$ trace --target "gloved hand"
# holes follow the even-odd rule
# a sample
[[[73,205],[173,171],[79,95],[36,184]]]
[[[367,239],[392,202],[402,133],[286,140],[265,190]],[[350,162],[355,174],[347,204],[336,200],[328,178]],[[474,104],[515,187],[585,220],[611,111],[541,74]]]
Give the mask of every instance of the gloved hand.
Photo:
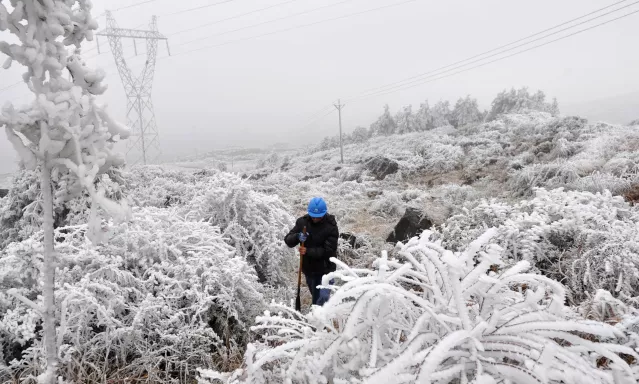
[[[307,240],[308,236],[309,235],[302,233],[304,232],[300,232],[299,234],[298,232],[298,238],[300,242],[305,242]]]

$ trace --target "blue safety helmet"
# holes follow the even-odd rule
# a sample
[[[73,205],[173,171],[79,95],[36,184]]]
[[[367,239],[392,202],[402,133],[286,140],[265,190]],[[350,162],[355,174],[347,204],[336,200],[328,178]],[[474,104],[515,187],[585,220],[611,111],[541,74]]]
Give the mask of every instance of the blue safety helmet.
[[[308,208],[308,214],[313,218],[321,218],[325,216],[327,212],[327,205],[324,199],[320,197],[313,197],[309,203]]]

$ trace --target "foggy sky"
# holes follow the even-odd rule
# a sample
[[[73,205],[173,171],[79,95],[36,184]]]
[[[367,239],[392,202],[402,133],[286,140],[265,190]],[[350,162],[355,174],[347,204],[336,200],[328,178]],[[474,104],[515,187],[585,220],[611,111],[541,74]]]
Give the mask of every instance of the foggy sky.
[[[607,0],[548,0],[526,1],[500,0],[418,0],[378,11],[184,54],[188,50],[246,38],[395,3],[404,0],[353,0],[315,12],[186,44],[191,39],[217,34],[330,4],[340,3],[345,0],[299,0],[258,13],[172,36],[174,32],[279,3],[285,0],[237,0],[191,12],[172,15],[167,14],[223,0],[157,0],[151,3],[115,12],[120,28],[145,28],[152,14],[158,15],[159,31],[168,36],[173,56],[168,58],[166,47],[160,43],[153,93],[153,100],[165,158],[235,145],[263,146],[283,141],[299,147],[318,142],[325,136],[337,134],[337,113],[332,114],[307,127],[309,116],[340,98],[347,99],[374,88],[441,67],[521,38],[615,2]],[[636,48],[639,26],[637,14],[632,16],[526,53],[457,75],[402,91],[347,103],[343,113],[344,130],[349,131],[359,125],[369,126],[388,103],[393,112],[410,103],[415,111],[426,98],[433,104],[440,99],[454,101],[468,94],[477,98],[483,108],[488,108],[495,95],[505,88],[526,86],[544,91],[549,98],[557,97],[563,112],[588,113],[578,107],[588,101],[634,95],[628,108],[635,108],[639,119],[639,52]],[[125,122],[126,98],[106,40],[103,36],[100,41],[102,55],[87,61],[106,70],[109,89],[103,98],[119,121]],[[2,132],[0,136],[0,175],[15,168],[13,151]],[[26,102],[30,96],[25,84],[0,93],[0,104]],[[140,0],[94,0],[94,14],[132,4]],[[0,70],[0,88],[19,81],[23,69],[15,62],[10,70]],[[140,55],[127,61],[136,74],[144,64],[143,42],[138,41]],[[124,41],[126,57],[134,54],[129,41]],[[604,114],[599,119],[616,120],[617,116]],[[95,42],[87,42],[85,50],[95,48]],[[99,20],[101,29],[105,21],[103,15]],[[2,32],[0,39],[5,39],[8,33]],[[98,53],[93,49],[86,58]]]

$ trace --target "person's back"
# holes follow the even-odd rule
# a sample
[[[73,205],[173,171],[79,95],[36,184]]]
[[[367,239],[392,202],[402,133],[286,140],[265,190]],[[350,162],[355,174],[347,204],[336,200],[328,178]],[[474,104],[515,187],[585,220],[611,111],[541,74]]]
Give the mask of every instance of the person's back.
[[[327,206],[323,199],[314,197],[309,204],[307,215],[298,218],[294,227],[285,238],[286,244],[290,247],[294,247],[304,241],[304,246],[299,249],[303,258],[302,263],[302,269],[313,298],[313,304],[322,305],[328,298],[325,291],[320,298],[320,290],[316,288],[321,282],[323,275],[335,271],[336,267],[329,259],[336,256],[339,234],[337,223],[334,216],[327,213]],[[306,234],[301,233],[306,227]]]

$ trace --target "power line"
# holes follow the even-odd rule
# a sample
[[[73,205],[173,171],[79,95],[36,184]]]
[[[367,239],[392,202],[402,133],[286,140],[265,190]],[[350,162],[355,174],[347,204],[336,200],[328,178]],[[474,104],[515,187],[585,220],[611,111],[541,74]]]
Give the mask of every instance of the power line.
[[[274,34],[312,26],[328,22],[335,21],[372,12],[402,5],[417,1],[418,0],[407,0],[401,2],[383,6],[332,18],[322,20],[315,22],[292,27],[278,30],[258,35],[226,42],[210,46],[207,46],[179,53],[169,56],[159,57],[157,60],[165,59],[170,57],[174,57],[182,54],[186,54],[195,52],[210,48],[217,47],[233,43],[245,41],[254,39]],[[156,0],[149,0],[118,9],[119,10],[144,4]],[[288,0],[290,1],[281,3],[271,6],[272,7],[289,3],[296,0]],[[97,54],[84,59],[87,60],[101,55],[102,54]],[[98,48],[91,48],[83,52],[85,53],[92,51]],[[21,82],[19,82],[9,87],[15,86]],[[0,89],[0,93],[4,90]]]
[[[308,10],[300,12],[274,19],[251,25],[231,30],[216,34],[200,37],[181,44],[182,45],[188,44],[206,39],[220,36],[236,32],[247,29],[249,29],[268,24],[279,21],[315,12],[324,9],[337,6],[353,1],[354,0],[344,0],[339,2],[322,6]]]
[[[312,26],[328,22],[335,21],[359,15],[388,8],[399,6],[417,1],[418,0],[407,0],[396,3],[378,7],[337,17],[322,20],[315,22],[269,32],[245,38],[233,40],[213,45],[206,46],[173,54],[172,56],[165,56],[158,59],[159,60],[199,51],[222,46],[230,44],[254,39],[279,33]]]
[[[3,92],[9,89],[17,86],[21,84],[26,84],[23,80],[19,81],[10,85],[0,89],[0,92]]]
[[[334,111],[333,106],[331,103],[330,105],[326,106],[320,110],[317,111],[307,117],[306,121],[307,122],[302,125],[302,127],[306,127],[312,124],[316,121],[319,120],[328,115]]]
[[[245,13],[229,17],[212,22],[193,27],[175,32],[167,35],[168,36],[172,36],[183,33],[199,29],[204,27],[221,23],[230,20],[249,15],[267,10],[273,8],[291,3],[300,0],[290,0],[283,2],[279,3],[266,7],[258,9]]]
[[[223,1],[211,4],[200,6],[171,13],[162,15],[159,16],[161,17],[177,15],[185,13],[202,9],[220,5],[228,3],[235,1],[236,0],[225,0]]]
[[[565,25],[584,18],[624,2],[628,0],[623,0],[614,4],[597,10],[547,29],[479,54],[467,58],[442,67],[378,87],[363,91],[360,95],[353,97],[347,100],[353,100],[367,95],[400,87],[420,80],[420,78],[436,76],[463,67],[513,50],[571,29],[637,4],[639,4],[639,1],[630,4],[589,19],[579,23],[515,46],[504,50],[503,48],[525,41]]]
[[[325,113],[318,117],[309,121],[305,124],[300,127],[305,128],[311,125],[329,115],[333,113],[334,111],[334,109],[330,109]]]
[[[111,10],[111,12],[115,12],[131,8],[135,7],[156,1],[157,0],[146,0],[144,1],[143,1],[125,6],[115,9]]]
[[[365,98],[377,96],[381,96],[403,90],[409,89],[427,83],[449,77],[481,67],[533,50],[570,37],[610,23],[630,16],[639,12],[639,10],[637,10],[618,17],[577,31],[561,37],[508,55],[468,68],[446,75],[437,77],[430,79],[422,79],[418,82],[413,84],[408,84],[403,88],[375,93],[351,99],[351,101],[359,100]]]

